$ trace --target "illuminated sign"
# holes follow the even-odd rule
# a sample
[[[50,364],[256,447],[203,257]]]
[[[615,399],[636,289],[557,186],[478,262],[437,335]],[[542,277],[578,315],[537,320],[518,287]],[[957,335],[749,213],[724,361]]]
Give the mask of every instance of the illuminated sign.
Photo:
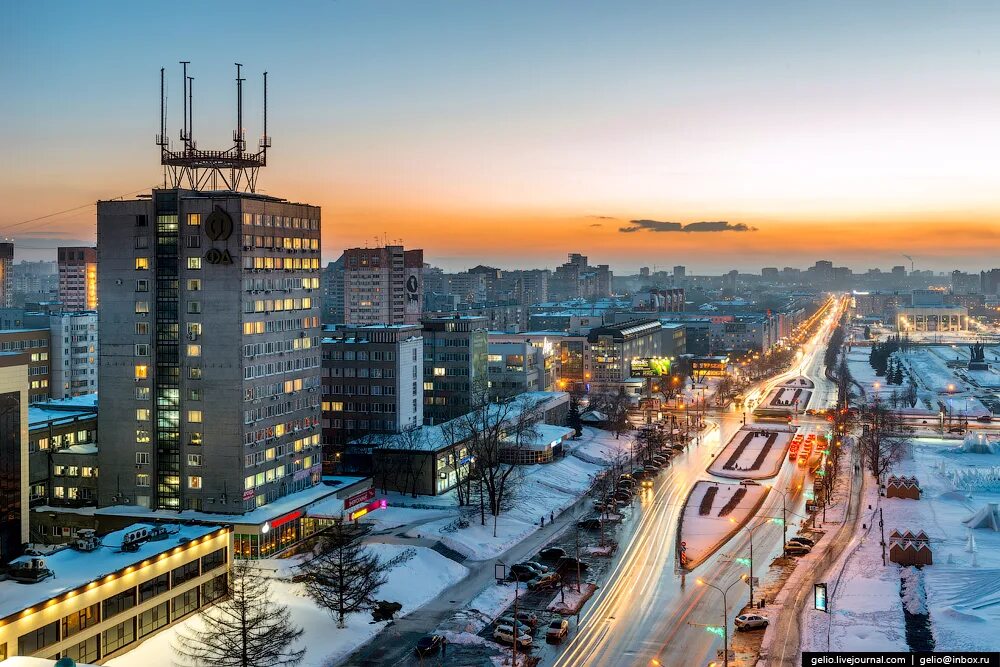
[[[255,488],[244,490],[242,499],[245,501],[253,498],[255,494]]]
[[[303,511],[294,511],[286,515],[275,519],[270,522],[270,527],[275,528],[299,518],[303,515]]]
[[[633,359],[631,363],[631,376],[641,378],[654,377],[658,377],[669,374],[671,363],[669,358],[665,357],[656,357],[652,358],[647,358]]]
[[[380,509],[385,509],[387,506],[387,499],[381,499],[372,502],[365,506],[349,514],[350,520],[354,521],[364,516],[370,512]]]
[[[814,586],[814,609],[825,612],[827,612],[827,585],[824,583],[816,583]]]
[[[349,509],[364,502],[372,500],[375,495],[375,489],[371,487],[354,495],[348,497],[344,502],[344,508]]]

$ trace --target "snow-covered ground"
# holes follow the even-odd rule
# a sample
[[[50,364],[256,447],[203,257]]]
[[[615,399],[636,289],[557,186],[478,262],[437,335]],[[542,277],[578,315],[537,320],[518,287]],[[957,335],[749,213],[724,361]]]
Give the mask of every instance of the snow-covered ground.
[[[717,476],[738,479],[765,479],[777,475],[787,454],[788,447],[793,435],[793,430],[786,427],[771,427],[759,424],[746,426],[736,432],[721,453],[716,457],[708,468],[708,472]],[[758,466],[756,461],[761,455],[766,446],[767,450]],[[773,433],[774,438],[767,447],[770,438]],[[745,446],[742,445],[749,435],[750,437]]]
[[[830,615],[808,609],[803,613],[803,650],[864,651],[909,650],[903,613],[904,603],[911,613],[928,612],[936,650],[998,650],[1000,639],[992,629],[1000,626],[1000,533],[985,529],[969,530],[962,522],[986,504],[1000,502],[1000,482],[980,485],[970,492],[969,488],[955,488],[956,472],[1000,466],[1000,455],[958,453],[954,441],[925,438],[915,439],[912,456],[895,466],[892,474],[917,476],[922,489],[921,500],[879,498],[874,484],[867,485],[861,521],[867,526],[831,571],[828,583],[831,608]],[[886,537],[894,530],[928,533],[935,563],[917,571],[890,563],[883,567],[877,512],[881,507]]]
[[[290,606],[291,622],[305,631],[297,646],[307,650],[301,667],[319,667],[333,664],[386,627],[386,622],[372,623],[370,612],[348,615],[345,628],[338,628],[335,619],[317,605],[306,595],[302,584],[291,583],[288,576],[297,564],[296,560],[271,559],[262,563],[262,571],[269,576],[282,576],[272,580],[272,598]],[[415,557],[389,572],[387,584],[378,591],[377,598],[401,603],[403,607],[398,616],[405,616],[434,598],[444,589],[468,575],[467,569],[432,550],[417,547]],[[174,663],[171,646],[178,630],[200,626],[200,616],[196,615],[159,633],[129,652],[106,663],[118,667],[168,667]],[[408,547],[388,544],[372,544],[367,547],[384,559],[391,558]]]
[[[744,486],[737,484],[720,484],[703,480],[696,483],[687,499],[679,526],[680,540],[684,546],[688,570],[692,569],[702,562],[723,544],[752,517],[766,495],[768,488],[761,486]],[[723,509],[742,488],[744,494],[727,513],[720,515]],[[707,513],[701,515],[701,504],[708,493],[715,493]]]

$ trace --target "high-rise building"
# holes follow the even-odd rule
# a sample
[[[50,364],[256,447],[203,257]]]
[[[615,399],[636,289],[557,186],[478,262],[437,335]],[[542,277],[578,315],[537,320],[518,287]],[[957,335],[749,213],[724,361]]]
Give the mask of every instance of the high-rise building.
[[[577,253],[570,253],[568,262],[556,268],[548,281],[549,300],[563,300],[579,298],[591,299],[610,296],[613,274],[608,265],[601,265],[593,266],[588,264],[588,257]]]
[[[49,353],[50,368],[49,389],[51,398],[60,399],[98,392],[98,313],[94,311],[83,311],[49,315],[51,339]]]
[[[0,243],[0,307],[13,307],[14,281],[13,261],[14,257],[14,243]]]
[[[322,274],[322,280],[323,298],[321,319],[324,324],[343,324],[345,320],[345,307],[344,302],[345,298],[344,275],[344,256],[342,255],[337,261],[328,263]]]
[[[24,544],[28,542],[29,532],[28,410],[27,359],[24,353],[4,352],[0,354],[0,565],[4,565],[21,554]]]
[[[321,475],[320,422],[320,209],[256,193],[155,189],[150,197],[98,202],[100,328],[99,381],[101,392],[99,463],[102,477],[112,481],[101,486],[98,505],[135,505],[156,509],[191,509],[234,514],[246,512],[318,483]]]
[[[98,304],[97,289],[97,248],[87,247],[58,247],[58,258],[59,299],[65,311],[76,311],[95,310]]]
[[[486,395],[488,376],[487,358],[488,352],[488,341],[485,317],[475,316],[457,316],[452,317],[430,318],[422,320],[424,353],[423,366],[424,420],[428,424],[437,424],[466,414],[475,406],[480,395]]]
[[[0,330],[0,352],[23,352],[27,354],[28,402],[33,403],[47,401],[50,397],[49,389],[50,373],[50,330],[46,328],[25,328]]]
[[[980,289],[983,294],[990,295],[1000,294],[1000,268],[994,268],[980,273]]]
[[[370,472],[372,442],[363,442],[361,447],[351,448],[346,444],[357,438],[397,433],[423,425],[423,342],[420,325],[401,324],[397,325],[344,325],[326,333],[322,341],[323,369],[323,442],[326,459],[337,471]]]
[[[682,265],[678,265],[673,267],[673,278],[675,284],[682,284],[686,279],[686,267]]]
[[[419,249],[413,250],[404,250],[403,246],[391,245],[379,248],[354,248],[345,250],[342,258],[343,266],[343,296],[344,322],[351,324],[419,324],[423,306],[423,251]]]

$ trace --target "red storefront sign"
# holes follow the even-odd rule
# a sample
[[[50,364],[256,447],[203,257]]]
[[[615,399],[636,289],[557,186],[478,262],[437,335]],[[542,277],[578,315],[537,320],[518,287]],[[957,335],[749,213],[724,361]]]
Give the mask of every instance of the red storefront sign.
[[[372,502],[365,506],[353,512],[349,516],[350,520],[354,521],[372,511],[387,508],[387,499],[381,499]]]
[[[244,501],[249,500],[253,498],[255,494],[255,489],[251,488],[253,489],[248,489],[243,492],[243,496],[242,498]]]
[[[375,490],[373,486],[367,489],[354,495],[348,497],[344,502],[344,508],[349,509],[355,506],[373,499],[375,495]]]

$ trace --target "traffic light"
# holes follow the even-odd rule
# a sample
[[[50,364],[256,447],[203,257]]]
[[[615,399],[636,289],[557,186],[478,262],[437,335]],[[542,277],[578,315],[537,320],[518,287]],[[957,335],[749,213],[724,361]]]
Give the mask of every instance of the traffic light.
[[[705,626],[706,631],[710,633],[715,634],[721,637],[724,635],[724,629],[720,626]]]

